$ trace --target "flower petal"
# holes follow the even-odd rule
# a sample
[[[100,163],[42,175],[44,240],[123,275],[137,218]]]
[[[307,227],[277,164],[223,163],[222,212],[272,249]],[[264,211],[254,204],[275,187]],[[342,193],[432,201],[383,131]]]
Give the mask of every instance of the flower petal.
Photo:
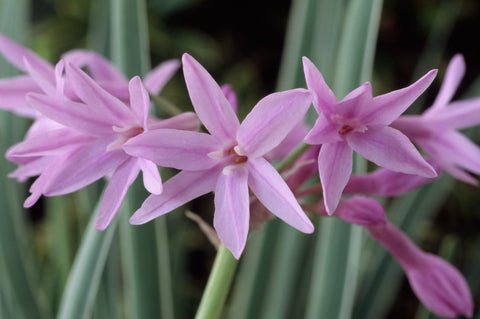
[[[23,157],[42,156],[57,155],[62,154],[74,147],[78,147],[78,145],[92,140],[92,138],[72,130],[65,128],[48,131],[45,131],[38,135],[32,136],[14,145],[7,150],[6,156],[9,160],[13,157]]]
[[[248,170],[246,165],[234,165],[225,168],[219,176],[215,189],[215,196],[214,200],[215,204],[214,222],[214,226],[221,241],[232,253],[236,259],[239,259],[242,252],[246,244],[249,227],[249,208],[248,177]]]
[[[182,130],[197,131],[200,129],[200,122],[196,114],[192,112],[185,112],[167,119],[155,120],[151,117],[148,120],[148,124],[147,126],[148,130],[160,129],[161,128],[166,128]]]
[[[352,170],[352,150],[348,144],[342,141],[343,142],[330,143],[322,145],[319,153],[318,160],[319,173],[321,182],[323,189],[324,201],[327,213],[332,216],[340,200],[343,191],[350,177]]]
[[[294,195],[280,175],[263,157],[252,160],[249,159],[247,163],[249,171],[248,184],[253,192],[261,203],[272,213],[293,227],[305,233],[312,233],[314,229],[313,225],[301,208]]]
[[[448,105],[448,104],[454,95],[465,73],[466,68],[464,59],[461,54],[456,54],[451,60],[447,68],[442,85],[438,94],[432,106],[427,110],[425,114],[433,113],[440,109],[441,109]]]
[[[95,229],[100,230],[105,230],[117,213],[129,188],[138,175],[140,168],[136,159],[133,158],[126,161],[117,168],[110,179],[103,195],[99,211],[98,211],[95,223]]]
[[[130,219],[130,223],[136,225],[143,224],[153,219],[169,212],[198,197],[214,190],[218,175],[222,171],[222,166],[217,166],[208,170],[200,171],[183,171],[168,180],[164,185],[164,191],[159,195],[151,195],[145,200],[140,209],[138,209]]]
[[[397,130],[390,127],[381,127],[379,128],[369,128],[366,132],[360,133],[352,133],[347,135],[347,141],[351,148],[367,159],[382,167],[398,172],[409,174],[415,174],[429,178],[438,176],[435,171],[418,152],[416,148],[404,134]]]
[[[139,158],[138,162],[143,174],[143,179],[144,187],[151,193],[156,195],[160,194],[163,190],[162,182],[160,174],[158,168],[156,164],[150,161],[145,159]]]
[[[313,95],[313,104],[318,113],[324,112],[328,114],[331,113],[333,105],[339,102],[333,93],[326,83],[321,73],[309,59],[305,57],[302,58],[305,76],[307,85],[309,89]]]
[[[95,107],[97,113],[105,114],[103,116],[108,117],[112,123],[119,127],[123,124],[128,124],[132,123],[133,113],[124,103],[103,89],[91,78],[80,69],[71,64],[66,64],[66,80],[68,84],[72,86],[74,91],[80,99],[92,108]]]
[[[230,143],[231,141],[235,140],[237,131],[240,125],[237,117],[221,89],[208,72],[194,59],[189,54],[184,54],[182,58],[184,75],[187,87],[194,109],[202,122],[210,133],[224,142]]]
[[[43,192],[46,196],[53,196],[70,193],[90,184],[95,181],[111,173],[129,157],[122,150],[106,151],[106,147],[112,141],[104,139],[100,139],[70,154],[62,164],[57,167],[55,176],[53,176]]]
[[[8,110],[25,117],[34,118],[38,115],[37,111],[28,105],[26,101],[26,93],[44,93],[30,76],[21,75],[23,76],[12,77],[4,79],[0,79],[0,108],[4,110]]]
[[[474,98],[450,103],[448,108],[440,108],[434,113],[430,113],[428,116],[424,115],[425,120],[431,125],[434,125],[440,131],[452,130],[457,129],[462,129],[480,124],[480,98]]]
[[[359,196],[355,196],[348,199],[340,200],[339,204],[333,216],[341,219],[351,224],[366,226],[380,226],[386,224],[386,219],[385,212],[382,205],[376,200],[372,198]],[[322,215],[328,215],[323,205],[321,205],[318,212]]]
[[[351,119],[355,121],[367,108],[371,106],[372,96],[372,90],[370,82],[366,82],[360,86],[349,93],[338,103],[334,106],[333,111],[336,114],[331,117],[332,119],[336,116],[340,115],[341,119],[345,119],[346,120]]]
[[[147,91],[143,85],[141,81],[140,77],[136,76],[137,77],[132,78],[129,83],[130,103],[131,108],[135,114],[138,120],[142,125],[143,128],[147,128],[147,121],[149,113],[150,105],[150,99]]]
[[[72,50],[62,55],[62,57],[66,62],[76,66],[76,67],[81,68],[86,67],[88,72],[95,81],[100,82],[116,82],[120,85],[121,83],[124,88],[127,86],[127,80],[123,74],[109,61],[100,55],[95,52],[86,50],[76,49],[77,50]]]
[[[263,155],[278,145],[297,124],[302,120],[311,104],[311,95],[309,91],[302,89],[295,89],[286,91],[270,94],[258,102],[242,123],[238,131],[237,140],[241,149],[251,158],[255,158]]]
[[[341,141],[342,139],[338,133],[339,129],[337,125],[333,124],[330,120],[327,119],[323,113],[320,113],[313,127],[309,132],[304,139],[305,143],[313,145],[317,145]]]
[[[8,174],[8,177],[18,179],[19,182],[25,182],[28,178],[39,175],[54,161],[54,157],[44,156],[46,157],[41,157],[33,159],[28,162],[21,165],[14,171]]]
[[[238,112],[238,105],[237,96],[230,84],[226,84],[221,86],[222,91],[229,102],[232,108],[237,115]]]
[[[218,161],[208,156],[209,153],[218,150],[219,146],[215,138],[210,135],[203,133],[170,129],[158,129],[145,132],[136,136],[123,144],[123,148],[129,155],[145,158],[163,167],[172,167],[177,169],[196,170],[202,170],[210,168],[217,164]]]
[[[27,102],[35,109],[52,120],[71,128],[75,129],[88,135],[97,136],[104,136],[113,134],[111,119],[105,118],[101,112],[96,112],[91,108],[85,106],[85,104],[78,103],[66,100],[60,100],[53,97],[37,94],[27,94]]]
[[[441,159],[448,162],[454,163],[459,166],[480,175],[480,148],[466,137],[460,133],[455,131],[448,131],[450,132],[445,132],[427,140],[419,140],[419,145],[435,159]]]
[[[54,69],[46,71],[42,69],[44,65],[43,66],[44,61],[38,60],[36,59],[30,60],[24,56],[24,61],[25,67],[28,73],[35,82],[46,94],[50,95],[55,96],[57,91],[56,88],[55,73]]]
[[[430,85],[437,74],[437,70],[432,70],[420,79],[408,87],[375,97],[371,103],[369,110],[364,110],[366,111],[363,115],[362,120],[365,125],[376,125],[380,124],[384,125],[388,125],[400,116]]]
[[[41,72],[53,74],[54,71],[53,66],[38,56],[38,55],[8,38],[0,33],[0,52],[9,62],[20,70],[27,72],[24,62],[24,57],[31,61],[37,65],[38,65]]]
[[[164,86],[172,77],[179,68],[181,63],[175,59],[173,60],[169,60],[164,62],[160,64],[147,74],[144,80],[145,87],[151,94],[158,95]]]

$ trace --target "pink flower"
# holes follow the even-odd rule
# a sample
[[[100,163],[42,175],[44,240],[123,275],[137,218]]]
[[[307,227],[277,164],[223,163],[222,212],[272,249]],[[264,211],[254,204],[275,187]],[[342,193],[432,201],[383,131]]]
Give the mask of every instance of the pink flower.
[[[381,243],[397,260],[404,269],[407,275],[410,285],[417,296],[424,305],[437,315],[443,317],[454,318],[460,315],[472,317],[474,307],[471,293],[467,283],[458,270],[448,263],[437,256],[424,252],[413,243],[410,239],[391,223],[388,223],[384,226],[371,227],[367,228],[371,236]]]
[[[163,121],[149,117],[150,99],[139,77],[134,77],[129,83],[128,88],[130,101],[129,106],[100,87],[95,81],[74,65],[67,64],[64,88],[74,94],[71,100],[61,96],[32,93],[27,96],[28,104],[49,120],[46,125],[30,131],[26,140],[8,150],[7,157],[28,166],[28,170],[22,174],[40,174],[30,188],[31,195],[24,204],[28,207],[35,203],[41,195],[54,196],[73,192],[105,176],[111,176],[102,200],[95,227],[101,230],[106,228],[117,212],[129,187],[142,170],[145,188],[152,193],[159,194],[162,190],[161,179],[156,165],[148,160],[126,154],[121,147],[123,143],[132,137],[152,129],[165,128],[194,129],[198,128],[198,121],[193,113],[186,113]],[[39,74],[33,78],[41,82],[42,70],[31,67],[31,73]],[[169,72],[165,72],[163,76],[170,78]],[[18,169],[15,176],[21,176]],[[21,157],[28,159],[22,163]]]
[[[324,191],[324,200],[327,213],[332,214],[337,206],[343,190],[349,179],[352,169],[352,152],[355,151],[364,157],[380,166],[399,172],[427,177],[436,177],[436,172],[422,157],[407,137],[399,131],[388,125],[400,116],[422,92],[430,85],[436,74],[435,70],[431,71],[415,83],[406,88],[372,98],[370,83],[366,83],[351,92],[339,102],[325,82],[321,74],[311,61],[304,57],[303,62],[307,85],[313,95],[313,104],[319,114],[318,118],[314,126],[305,139],[306,143],[315,145],[322,144],[318,159],[318,163],[320,178]]]
[[[403,116],[393,122],[392,126],[401,131],[409,137],[431,156],[433,160],[454,177],[465,182],[476,185],[477,181],[465,171],[480,174],[480,148],[456,130],[473,126],[480,123],[480,98],[469,99],[455,102],[450,102],[465,72],[465,63],[462,55],[458,54],[451,59],[442,86],[438,95],[432,106],[420,116]]]
[[[271,94],[260,101],[240,125],[232,107],[219,86],[206,70],[188,54],[184,54],[182,61],[185,79],[191,100],[197,114],[210,134],[166,129],[147,132],[132,139],[123,145],[127,153],[149,159],[161,166],[172,167],[183,170],[165,183],[163,193],[159,195],[151,195],[130,219],[131,224],[142,224],[174,209],[199,196],[215,190],[215,201],[214,226],[220,239],[236,258],[240,257],[246,243],[249,227],[249,187],[264,206],[278,217],[301,231],[311,233],[314,227],[303,211],[285,182],[274,168],[263,156],[272,149],[277,146],[303,117],[311,104],[311,96],[307,90],[297,89]]]

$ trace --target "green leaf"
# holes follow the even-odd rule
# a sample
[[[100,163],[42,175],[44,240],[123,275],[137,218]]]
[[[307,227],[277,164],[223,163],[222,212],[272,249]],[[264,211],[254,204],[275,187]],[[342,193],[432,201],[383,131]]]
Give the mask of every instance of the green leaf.
[[[97,206],[86,229],[81,244],[70,272],[62,298],[57,318],[60,319],[85,319],[90,318],[92,314],[97,293],[101,280],[101,276],[104,270],[105,264],[118,221],[117,217],[103,232],[95,230],[94,225],[99,204]],[[122,207],[120,211],[125,210]]]

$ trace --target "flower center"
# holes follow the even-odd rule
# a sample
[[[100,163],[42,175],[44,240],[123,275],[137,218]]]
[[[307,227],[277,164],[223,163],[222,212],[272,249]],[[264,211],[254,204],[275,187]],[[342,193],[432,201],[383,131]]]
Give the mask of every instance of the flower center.
[[[354,130],[354,128],[352,126],[348,125],[343,125],[338,131],[339,135],[343,136]]]
[[[237,163],[243,163],[247,161],[248,160],[248,156],[239,155],[235,150],[236,149],[232,148],[229,153],[235,155],[236,155],[234,160],[236,164]]]

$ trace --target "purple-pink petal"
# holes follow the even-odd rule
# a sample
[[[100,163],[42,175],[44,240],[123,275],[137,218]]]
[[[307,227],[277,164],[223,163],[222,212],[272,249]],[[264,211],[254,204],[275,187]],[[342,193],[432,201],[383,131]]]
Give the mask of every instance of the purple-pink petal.
[[[225,143],[229,143],[236,139],[236,134],[240,125],[238,119],[226,97],[219,86],[207,71],[193,58],[189,54],[184,54],[182,58],[184,76],[188,91],[194,108],[198,116],[209,132],[220,139]]]
[[[320,113],[312,129],[308,133],[304,139],[305,143],[313,145],[317,145],[341,141],[342,139],[338,133],[339,129],[338,125],[333,124],[329,119],[327,119],[323,113]]]
[[[238,131],[237,140],[240,147],[250,158],[255,158],[263,155],[278,145],[297,124],[302,120],[311,104],[311,95],[309,91],[302,89],[296,89],[274,93],[267,96],[258,102],[242,123]]]
[[[225,84],[221,86],[222,91],[229,102],[231,106],[235,113],[238,113],[238,105],[237,96],[233,89],[231,85],[227,84]]]
[[[369,128],[366,132],[360,133],[355,132],[347,135],[347,141],[351,148],[367,159],[382,167],[398,172],[410,174],[415,174],[429,178],[437,177],[436,172],[425,160],[418,152],[416,148],[406,136],[399,131],[393,128],[387,126],[378,128]]]
[[[27,94],[27,101],[29,105],[47,117],[56,122],[72,128],[89,135],[96,136],[104,136],[112,134],[112,119],[106,118],[102,112],[94,111],[96,110],[83,104],[67,100],[61,100],[53,97],[37,94]]]
[[[454,95],[465,73],[466,68],[464,59],[461,54],[456,54],[451,60],[447,68],[442,85],[438,94],[433,104],[426,112],[426,114],[435,113],[439,110],[447,106],[450,101]]]
[[[93,79],[102,83],[109,82],[118,83],[116,84],[121,85],[125,88],[127,84],[127,80],[123,74],[105,58],[95,52],[91,51],[77,49],[65,53],[62,57],[66,62],[76,66],[76,67],[81,68],[85,67]]]
[[[62,164],[57,166],[55,176],[51,177],[47,187],[44,189],[43,193],[48,196],[53,196],[70,193],[90,184],[95,181],[111,173],[120,165],[129,158],[122,150],[114,150],[107,153],[106,148],[112,141],[105,139],[100,139],[71,153]]]
[[[234,165],[227,166],[219,176],[216,184],[214,201],[215,205],[214,222],[214,226],[220,239],[226,248],[230,250],[236,259],[239,259],[242,252],[246,244],[249,227],[249,203],[248,180],[248,170],[246,165]]]
[[[323,187],[324,203],[328,214],[332,216],[340,200],[343,191],[348,181],[352,171],[352,159],[353,155],[352,150],[348,144],[342,141],[343,142],[330,143],[322,145],[318,158],[318,164],[321,183]]]
[[[148,130],[160,129],[161,128],[166,128],[182,130],[197,131],[200,129],[200,122],[196,114],[192,112],[186,112],[166,119],[158,120],[151,117],[148,120],[148,124],[147,126]]]
[[[39,70],[44,73],[51,73],[53,76],[53,66],[41,58],[36,54],[6,37],[0,33],[0,52],[9,62],[20,70],[27,72],[24,62],[24,58],[26,58],[34,63],[39,66]]]
[[[129,188],[138,175],[140,169],[136,159],[132,158],[132,159],[127,160],[117,168],[110,179],[103,195],[101,203],[95,223],[95,229],[100,230],[105,230],[117,213]]]
[[[303,65],[306,81],[308,87],[311,91],[313,95],[313,104],[318,113],[324,112],[330,115],[332,108],[338,101],[333,93],[326,83],[321,73],[309,59],[303,56]]]
[[[422,118],[429,124],[435,126],[436,129],[440,131],[462,129],[480,124],[480,98],[469,99],[450,103],[448,107],[439,109],[434,113],[430,113]]]
[[[381,204],[376,200],[372,198],[360,196],[355,196],[348,199],[340,200],[339,204],[333,216],[352,224],[364,226],[381,226],[386,224],[386,219],[385,212]],[[328,215],[323,205],[320,202],[319,213],[322,215]]]
[[[164,62],[160,64],[148,73],[144,80],[144,84],[146,89],[152,94],[157,95],[180,67],[180,61],[176,60],[169,60]]]
[[[158,168],[156,164],[148,160],[142,158],[138,158],[138,164],[142,171],[143,175],[143,183],[145,188],[151,193],[156,195],[160,194],[163,190],[162,182],[160,174]]]
[[[35,118],[38,114],[37,111],[30,107],[27,103],[25,97],[27,93],[43,93],[42,91],[30,76],[20,75],[22,76],[13,77],[5,79],[0,79],[0,108],[2,109],[11,111],[19,115],[31,118]]]
[[[145,200],[140,209],[138,209],[130,219],[130,223],[135,225],[142,224],[169,212],[196,198],[214,190],[219,173],[221,173],[222,167],[217,166],[208,170],[200,171],[183,171],[168,180],[164,185],[164,191],[159,195],[151,195]]]
[[[131,108],[135,114],[138,120],[141,124],[143,128],[147,128],[147,121],[149,113],[150,103],[150,99],[147,91],[143,85],[140,77],[136,76],[136,77],[132,78],[129,83],[130,103]]]
[[[333,107],[333,111],[335,115],[330,116],[333,121],[335,116],[339,116],[343,119],[349,120],[350,119],[355,121],[359,116],[371,107],[372,99],[372,90],[370,82],[366,82],[360,86],[347,94],[344,98]]]
[[[25,67],[28,73],[35,82],[46,94],[50,95],[55,96],[57,92],[55,78],[55,73],[54,69],[48,72],[44,72],[42,69],[43,64],[38,59],[31,60],[24,58]]]
[[[253,160],[247,160],[249,173],[248,180],[248,185],[261,203],[273,214],[296,229],[306,233],[311,233],[314,229],[313,225],[303,211],[289,187],[279,174],[268,161],[261,157]]]
[[[66,75],[67,83],[72,86],[73,90],[80,99],[92,108],[94,108],[99,115],[101,114],[105,117],[109,118],[110,122],[119,127],[123,124],[131,124],[133,113],[124,103],[100,87],[99,84],[78,68],[71,64],[66,64]]]
[[[367,125],[388,125],[400,116],[430,85],[437,74],[437,70],[432,70],[420,79],[408,87],[401,89],[382,95],[374,97],[368,110],[366,110],[362,117],[362,122]]]
[[[172,167],[177,169],[194,170],[202,170],[211,168],[219,162],[207,155],[218,150],[219,145],[216,139],[209,134],[188,131],[169,129],[158,129],[145,132],[132,138],[123,145],[123,149],[130,155],[145,158],[163,167]]]

